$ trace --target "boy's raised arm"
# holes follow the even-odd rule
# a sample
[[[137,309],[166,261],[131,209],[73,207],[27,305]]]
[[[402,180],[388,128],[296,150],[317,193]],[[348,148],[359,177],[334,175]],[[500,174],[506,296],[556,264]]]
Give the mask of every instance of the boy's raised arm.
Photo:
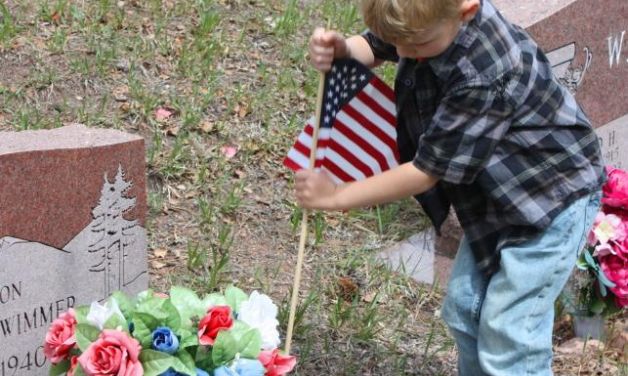
[[[299,205],[306,208],[326,210],[343,210],[388,202],[422,193],[430,189],[437,183],[438,179],[425,173],[414,166],[412,162],[407,162],[397,167],[361,181],[354,182],[336,186],[327,174],[308,170],[303,170],[296,173],[295,195]]]

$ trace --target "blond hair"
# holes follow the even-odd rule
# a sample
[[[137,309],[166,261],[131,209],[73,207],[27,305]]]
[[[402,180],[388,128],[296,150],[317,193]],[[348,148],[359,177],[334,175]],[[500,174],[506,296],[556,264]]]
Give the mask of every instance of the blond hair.
[[[416,33],[430,26],[439,21],[457,16],[460,9],[460,5],[463,0],[362,0],[361,5],[361,9],[365,23],[374,34],[385,41],[390,43],[403,42],[409,40]]]

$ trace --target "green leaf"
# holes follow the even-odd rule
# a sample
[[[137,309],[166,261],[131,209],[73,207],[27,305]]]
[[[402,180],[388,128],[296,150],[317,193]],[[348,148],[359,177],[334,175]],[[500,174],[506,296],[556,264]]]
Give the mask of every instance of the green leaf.
[[[586,250],[584,250],[579,257],[576,263],[576,266],[581,270],[587,270],[589,267],[588,263],[586,262],[584,254],[589,252]]]
[[[190,375],[191,376],[195,376],[196,374],[195,363],[193,358],[188,352],[184,350],[179,350],[175,355],[172,367],[178,372]]]
[[[213,346],[212,353],[212,360],[215,366],[219,367],[229,362],[234,359],[237,352],[237,345],[236,341],[229,331],[224,330],[219,332]]]
[[[162,309],[167,299],[160,298],[156,297],[150,297],[145,299],[140,303],[137,306],[135,310],[136,313],[142,313],[147,314],[155,318],[157,321],[164,322],[168,319],[168,312]]]
[[[174,286],[170,291],[170,298],[171,302],[178,312],[182,325],[191,325],[191,318],[195,316],[200,317],[204,316],[207,311],[207,306],[200,300],[195,292],[187,288]]]
[[[196,332],[189,332],[191,331],[181,329],[179,332],[180,338],[180,348],[186,348],[190,347],[197,346],[199,345],[198,338],[198,333]]]
[[[222,295],[217,293],[213,293],[206,296],[205,297],[202,301],[203,304],[205,308],[205,312],[206,312],[208,307],[212,306],[223,305],[228,305],[226,298]]]
[[[242,321],[236,320],[234,320],[233,325],[229,330],[230,334],[231,334],[237,342],[243,335],[251,329],[250,325]]]
[[[87,376],[82,367],[80,364],[77,364],[77,365],[74,370],[74,376]]]
[[[248,331],[238,340],[237,347],[238,351],[241,355],[241,357],[245,358],[256,359],[261,351],[262,340],[261,335],[258,329],[253,328]]]
[[[167,317],[164,323],[165,325],[175,332],[179,330],[181,326],[181,318],[179,312],[170,300],[171,299],[166,299],[162,305],[162,310],[167,313]]]
[[[143,368],[144,376],[157,376],[165,372],[172,367],[175,361],[174,357],[166,353],[148,349],[143,349],[140,353],[139,358]]]
[[[128,333],[128,324],[125,319],[118,314],[112,314],[106,322],[105,321],[104,328],[107,329],[120,329]]]
[[[61,362],[50,367],[49,376],[57,376],[63,374],[64,374],[69,370],[71,363],[69,359],[66,359]]]
[[[238,288],[234,286],[229,286],[225,292],[225,298],[228,304],[234,312],[238,312],[240,304],[244,301],[248,300],[248,295]]]
[[[202,346],[198,348],[196,356],[196,367],[206,370],[211,370],[217,368],[213,363],[211,354],[209,348]]]
[[[115,299],[121,311],[125,317],[130,317],[133,311],[135,305],[132,299],[130,299],[127,295],[120,291],[115,291],[111,296],[111,298]]]
[[[75,333],[77,345],[82,352],[86,351],[86,350],[91,344],[93,342],[97,339],[100,333],[99,329],[88,324],[77,324]]]
[[[590,311],[594,313],[595,314],[602,314],[606,307],[606,303],[602,300],[598,299],[595,299],[593,303],[590,307]]]
[[[588,250],[586,250],[582,253],[584,254],[584,258],[586,262],[589,266],[595,270],[596,270],[600,269],[595,260],[591,254]]]
[[[609,280],[606,276],[604,272],[601,269],[597,271],[597,276],[600,281],[606,286],[612,288],[616,287],[616,284]]]
[[[75,315],[77,322],[77,324],[88,324],[88,323],[86,318],[89,312],[90,308],[89,306],[81,305],[83,306],[76,307],[75,310]]]
[[[135,313],[133,318],[134,328],[133,337],[139,340],[142,348],[150,349],[152,344],[152,330],[145,323],[141,318],[142,314]]]

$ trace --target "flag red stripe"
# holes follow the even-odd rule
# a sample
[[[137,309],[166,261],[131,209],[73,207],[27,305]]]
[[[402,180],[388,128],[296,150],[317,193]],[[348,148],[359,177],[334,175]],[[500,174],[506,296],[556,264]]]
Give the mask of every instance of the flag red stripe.
[[[337,118],[333,126],[346,137],[351,140],[359,146],[363,151],[371,156],[376,160],[380,167],[382,172],[390,168],[386,160],[385,155],[378,150],[365,140],[358,134]]]
[[[369,120],[363,115],[356,110],[348,103],[342,110],[351,117],[384,143],[391,149],[396,149],[396,140],[393,140],[388,134],[383,131],[376,125]]]
[[[375,76],[371,79],[370,83],[392,102],[395,103],[395,99],[394,92],[389,86],[376,76]]]
[[[294,171],[298,171],[304,168],[295,162],[295,161],[288,157],[286,157],[283,162],[284,166],[285,166]]]
[[[386,121],[386,126],[390,126],[396,129],[396,119],[394,115],[389,112],[385,109],[377,102],[370,96],[363,91],[355,95],[359,99],[371,109]]]
[[[334,163],[328,159],[324,159],[323,166],[330,171],[340,179],[344,182],[350,182],[355,180],[355,179]]]
[[[372,169],[358,158],[349,150],[335,140],[331,140],[330,145],[330,149],[335,151],[339,154],[348,162],[354,167],[364,174],[366,176],[372,176],[374,173]]]
[[[298,141],[294,144],[293,148],[298,152],[305,156],[309,161],[311,150],[310,152],[311,149],[303,144],[299,141]],[[315,168],[320,167],[322,159],[318,158],[315,162]],[[319,140],[320,145],[321,144],[326,144],[322,147],[327,147],[328,140]],[[309,164],[306,166],[301,166],[301,168],[305,168],[303,169],[309,168]]]

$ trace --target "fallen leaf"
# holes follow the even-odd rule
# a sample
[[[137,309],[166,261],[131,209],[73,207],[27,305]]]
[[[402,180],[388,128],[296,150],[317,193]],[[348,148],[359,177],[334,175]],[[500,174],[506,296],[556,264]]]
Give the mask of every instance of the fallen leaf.
[[[165,258],[168,252],[167,249],[155,249],[153,252],[154,255],[159,258]]]
[[[221,148],[221,151],[226,158],[229,159],[233,158],[237,153],[238,151],[238,147],[236,146],[230,145],[226,145]]]
[[[351,301],[356,294],[358,290],[358,286],[352,278],[348,277],[339,277],[337,281],[337,285],[339,289],[339,295],[346,301]]]
[[[375,291],[371,291],[369,292],[363,296],[362,300],[367,303],[372,303],[374,300],[377,294],[377,292]]]
[[[57,11],[56,11],[51,15],[51,19],[55,24],[59,24],[61,20],[61,14]]]
[[[152,260],[151,263],[152,268],[156,269],[160,269],[165,267],[166,265],[167,264],[157,261]]]
[[[199,127],[202,131],[206,133],[210,133],[214,128],[214,124],[212,122],[208,121],[203,121]]]
[[[158,121],[164,121],[171,117],[173,115],[174,111],[164,107],[159,107],[155,112],[155,119]]]
[[[249,109],[248,106],[247,106],[239,103],[235,106],[234,111],[237,115],[239,118],[243,118],[249,113]]]
[[[180,127],[173,125],[173,126],[169,126],[166,130],[166,134],[168,135],[175,136],[175,137],[178,135]]]

